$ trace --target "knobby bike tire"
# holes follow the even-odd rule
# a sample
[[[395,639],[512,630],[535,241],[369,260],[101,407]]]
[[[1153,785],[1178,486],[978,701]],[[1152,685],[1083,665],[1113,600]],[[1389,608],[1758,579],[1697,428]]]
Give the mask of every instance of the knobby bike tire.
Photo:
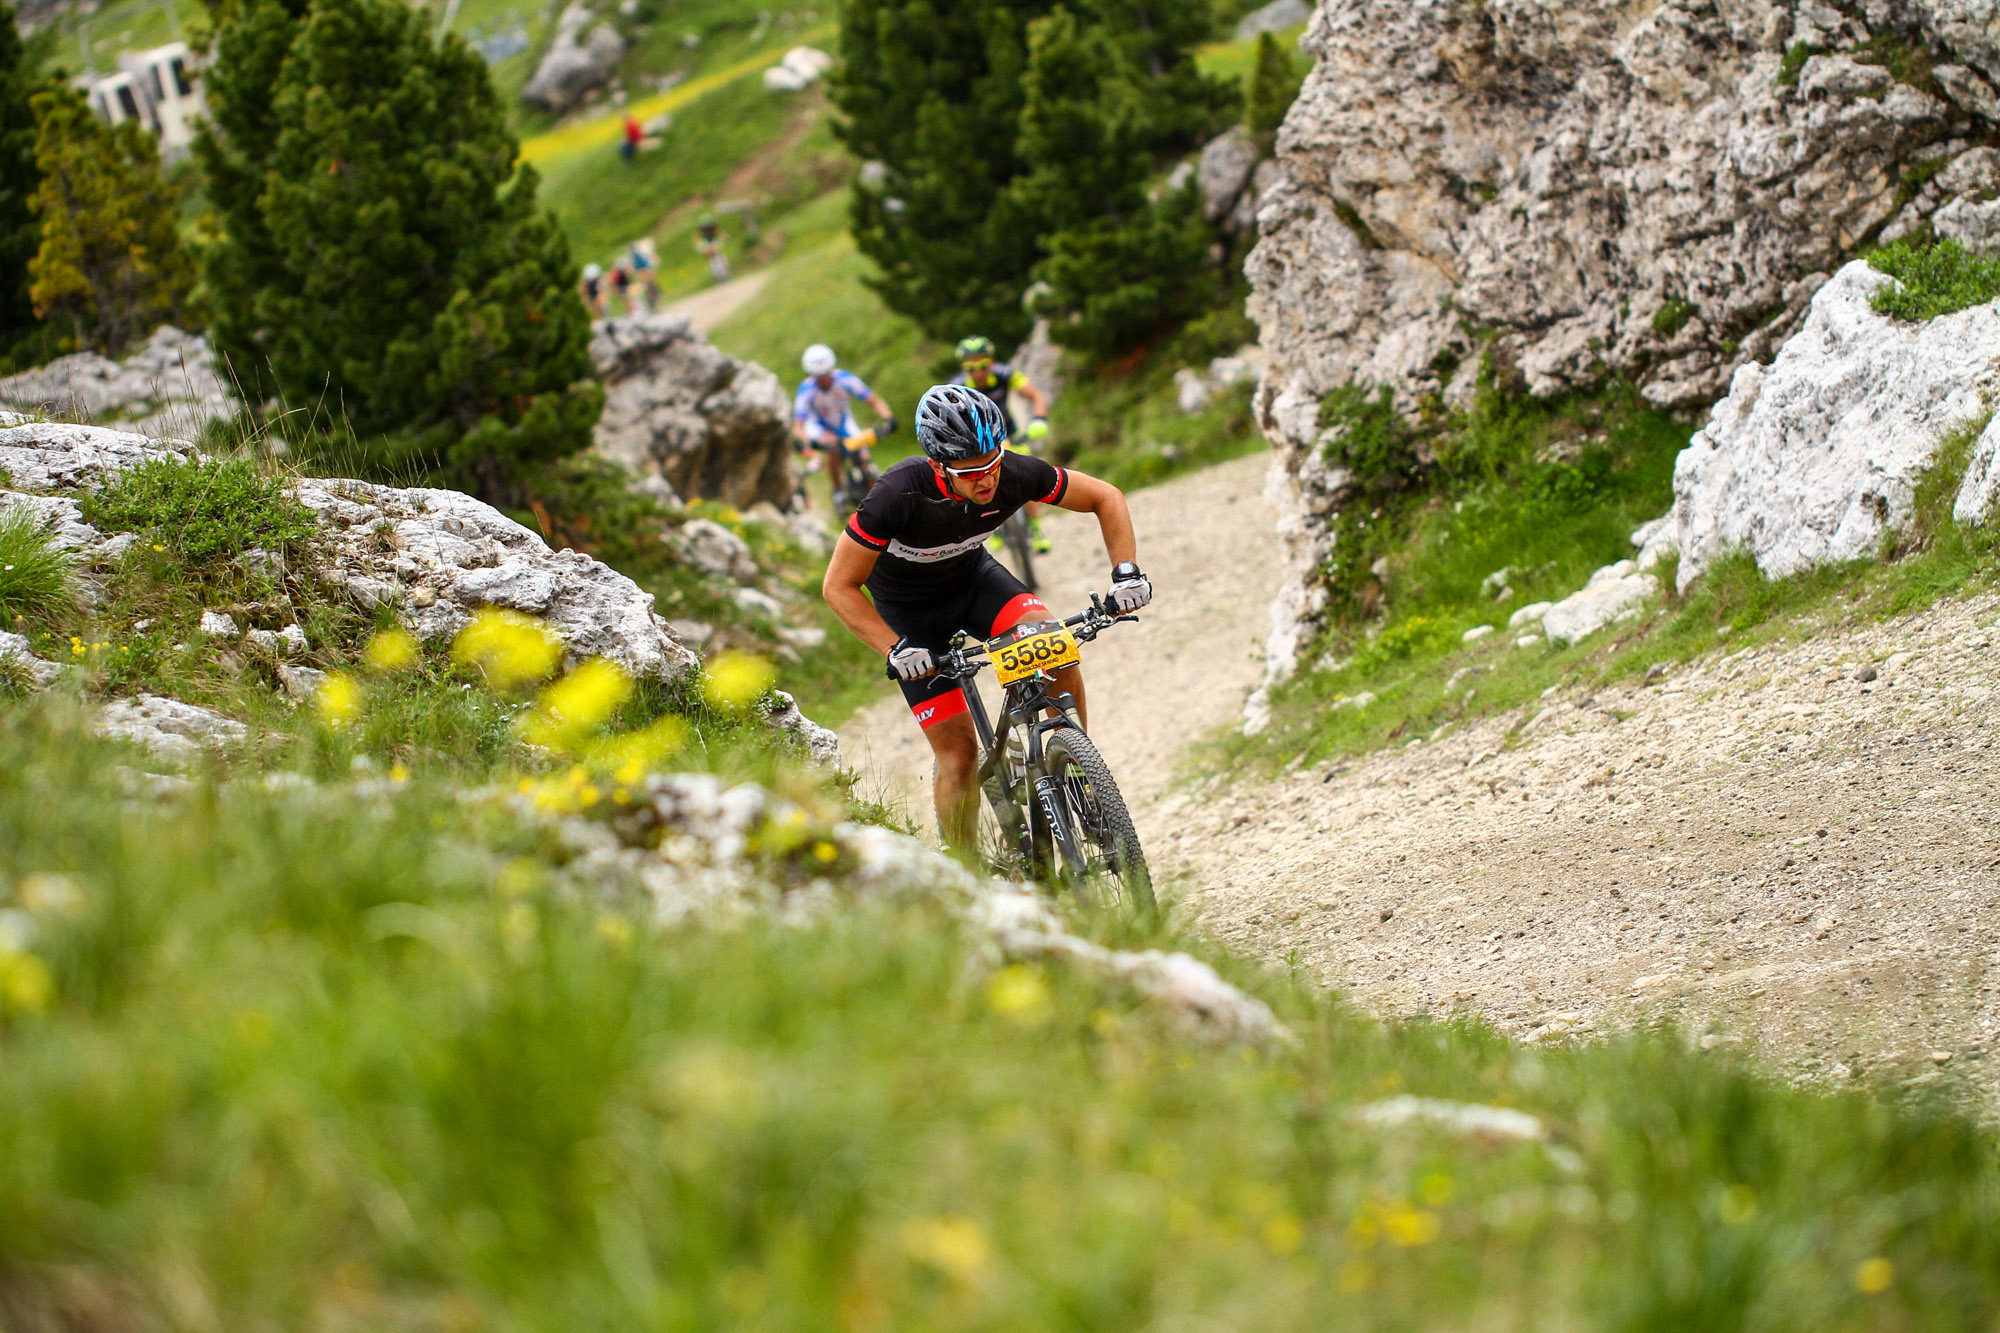
[[[997,774],[981,788],[987,814],[980,820],[976,835],[978,852],[992,872],[1010,878],[1026,878],[1032,875],[1032,850],[1023,844],[1029,835],[1029,814],[1007,794],[1002,780]]]
[[[1003,539],[1014,561],[1021,582],[1030,593],[1039,592],[1032,561],[1032,542],[1027,520],[1018,510],[1003,526]]]
[[[1043,738],[1045,769],[1062,786],[1066,797],[1061,815],[1074,820],[1080,848],[1095,848],[1103,857],[1103,870],[1115,877],[1126,900],[1136,909],[1150,913],[1155,907],[1150,875],[1135,827],[1108,766],[1087,736],[1072,726],[1052,728]],[[1105,885],[1101,883],[1071,883],[1081,897],[1102,896]],[[1075,880],[1075,868],[1064,867]],[[1102,879],[1088,873],[1080,879]]]

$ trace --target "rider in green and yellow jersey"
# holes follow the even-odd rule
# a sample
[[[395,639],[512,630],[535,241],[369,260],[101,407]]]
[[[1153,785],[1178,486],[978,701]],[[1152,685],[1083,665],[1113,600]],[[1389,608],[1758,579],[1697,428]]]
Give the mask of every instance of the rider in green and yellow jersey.
[[[990,399],[1000,410],[1009,438],[1008,448],[1017,453],[1031,452],[1031,442],[1045,438],[1049,429],[1047,419],[1049,404],[1047,396],[1020,371],[1008,363],[997,362],[995,345],[986,337],[975,335],[962,339],[955,348],[962,370],[949,383],[968,386]],[[1038,503],[1026,507],[1033,550],[1040,555],[1051,548],[1040,527]],[[1018,391],[1027,402],[1032,414],[1025,431],[1018,430],[1009,408],[1009,395]],[[998,534],[993,539],[995,551],[1001,548]]]

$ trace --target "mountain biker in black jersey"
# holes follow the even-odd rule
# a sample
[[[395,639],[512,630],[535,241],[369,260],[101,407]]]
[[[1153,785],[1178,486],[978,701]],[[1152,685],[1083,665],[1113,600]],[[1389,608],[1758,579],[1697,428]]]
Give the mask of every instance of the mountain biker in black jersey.
[[[915,429],[925,456],[905,459],[885,472],[845,527],[825,574],[822,594],[847,627],[870,648],[884,655],[935,755],[934,798],[941,834],[952,847],[971,848],[978,793],[974,783],[979,751],[965,696],[957,681],[934,674],[935,661],[960,629],[986,640],[1028,619],[1054,619],[1048,607],[984,549],[986,540],[1016,509],[1033,500],[1096,515],[1112,567],[1109,601],[1120,612],[1136,610],[1151,601],[1152,585],[1136,564],[1136,540],[1127,503],[1118,487],[1005,449],[1005,419],[990,397],[965,386],[937,385],[927,391],[916,408]],[[1055,671],[1056,689],[1074,696],[1080,721],[1088,723],[1080,667]]]
[[[1016,452],[1026,452],[1032,443],[1048,435],[1049,398],[1025,374],[1010,363],[996,362],[996,350],[991,340],[978,334],[961,339],[955,349],[962,370],[948,382],[969,386],[986,395],[1000,408],[1010,441],[1009,447]],[[1038,516],[1039,505],[1032,503],[1026,507],[1031,544],[1036,554],[1048,553],[1050,545],[1043,534]],[[1032,415],[1024,432],[1017,427],[1007,401],[1014,391],[1022,394]],[[997,533],[988,545],[996,554],[1005,548]]]

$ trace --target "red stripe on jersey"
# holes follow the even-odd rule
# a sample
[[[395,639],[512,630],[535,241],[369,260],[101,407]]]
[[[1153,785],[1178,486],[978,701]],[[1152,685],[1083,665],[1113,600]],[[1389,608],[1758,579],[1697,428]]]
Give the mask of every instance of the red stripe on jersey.
[[[994,637],[1037,614],[1043,619],[1051,618],[1048,606],[1036,594],[1024,593],[1015,596],[1006,603],[996,617],[987,637]]]
[[[847,527],[848,534],[865,545],[878,550],[886,549],[888,542],[868,534],[860,527],[857,514],[850,518]]]
[[[1057,480],[1053,489],[1037,502],[1051,504],[1058,503],[1067,490],[1068,475],[1065,469],[1058,467],[1055,470],[1057,474]]]
[[[912,711],[921,728],[926,729],[950,718],[966,713],[969,706],[962,688],[955,688],[948,693],[911,705]]]

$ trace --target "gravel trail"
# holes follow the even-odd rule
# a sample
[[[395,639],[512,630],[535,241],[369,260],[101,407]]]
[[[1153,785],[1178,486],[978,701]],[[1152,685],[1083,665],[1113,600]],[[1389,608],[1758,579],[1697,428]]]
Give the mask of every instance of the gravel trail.
[[[1806,1079],[1879,1070],[1927,1082],[1966,1071],[1990,1086],[1983,1062],[2000,1034],[2000,801],[1996,801],[2000,598],[1988,595],[1940,604],[1891,622],[1823,631],[1805,644],[1757,647],[1675,668],[1656,684],[1557,694],[1532,711],[1487,720],[1440,739],[1300,772],[1252,789],[1211,782],[1168,799],[1150,814],[1160,853],[1192,871],[1204,928],[1274,958],[1296,960],[1380,1011],[1443,1013],[1465,1005],[1530,1041],[1668,1014],[1707,1046],[1759,1043]]]
[[[1126,790],[1151,860],[1176,882],[1202,928],[1276,961],[1298,963],[1378,1012],[1443,1015],[1466,1009],[1531,1042],[1667,1017],[1706,1047],[1754,1045],[1802,1080],[1882,1072],[1914,1083],[1964,1079],[1984,1089],[2000,1080],[2000,697],[2000,596],[1954,600],[1886,622],[1825,629],[1802,644],[1760,646],[1672,668],[1657,683],[1557,692],[1536,707],[1471,724],[1436,739],[1256,781],[1234,772],[1192,780],[1176,770],[1189,745],[1231,723],[1259,672],[1258,647],[1281,556],[1258,492],[1266,460],[1255,456],[1134,494],[1143,562],[1161,589],[1155,612],[1086,649],[1096,736]],[[900,795],[928,827],[929,755],[898,699],[859,715],[842,736],[867,790]],[[1045,591],[1063,611],[1103,580],[1102,555],[1087,517],[1056,517]]]

